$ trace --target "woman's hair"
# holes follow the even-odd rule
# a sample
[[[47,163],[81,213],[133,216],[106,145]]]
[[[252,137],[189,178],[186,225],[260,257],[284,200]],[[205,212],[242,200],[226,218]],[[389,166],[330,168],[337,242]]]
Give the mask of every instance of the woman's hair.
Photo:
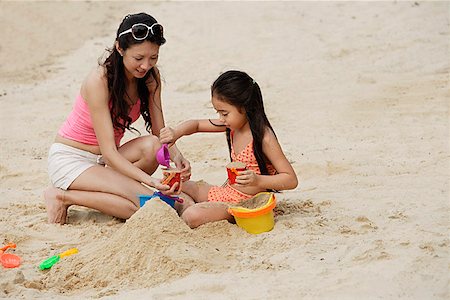
[[[111,115],[114,128],[120,129],[124,131],[126,129],[130,130],[131,119],[128,114],[131,108],[125,99],[126,93],[125,69],[123,62],[123,58],[114,45],[112,48],[108,49],[109,55],[101,65],[106,68],[106,72],[108,87],[110,93],[111,109]],[[141,40],[135,40],[132,34],[125,34],[119,37],[119,34],[131,28],[134,24],[141,23],[150,26],[158,22],[153,17],[145,13],[129,14],[123,19],[117,31],[116,39],[121,49],[126,50],[133,45],[142,43],[145,41],[149,41],[160,46],[166,42],[162,30],[155,31],[155,35],[149,33],[145,39]],[[156,79],[157,74],[153,68],[142,78],[138,78],[137,83],[138,93],[140,101],[140,112],[144,119],[146,126],[146,130],[150,132],[152,126],[149,109],[149,96],[152,100],[155,95],[150,95],[146,83],[150,77],[150,81],[156,80],[156,89],[158,86]]]
[[[211,87],[211,94],[218,99],[230,104],[236,107],[240,110],[244,110],[252,133],[254,153],[258,163],[261,174],[266,175],[268,174],[266,163],[267,159],[263,153],[262,146],[263,139],[266,128],[269,128],[273,133],[274,131],[265,113],[261,91],[259,86],[247,73],[239,71],[231,70],[220,75],[214,82]],[[226,132],[227,140],[231,159],[231,144],[230,129],[226,128]]]

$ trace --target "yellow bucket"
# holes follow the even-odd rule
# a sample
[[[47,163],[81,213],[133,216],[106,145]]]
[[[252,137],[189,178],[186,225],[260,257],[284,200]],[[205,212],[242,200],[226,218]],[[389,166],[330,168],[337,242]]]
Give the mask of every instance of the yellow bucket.
[[[240,206],[237,206],[228,208],[228,212],[233,215],[236,221],[237,225],[245,230],[249,233],[253,234],[257,234],[269,231],[273,229],[274,225],[274,217],[273,210],[276,205],[275,194],[267,192],[257,193],[253,198],[266,194],[270,195],[268,201],[264,205],[254,209],[251,209]]]

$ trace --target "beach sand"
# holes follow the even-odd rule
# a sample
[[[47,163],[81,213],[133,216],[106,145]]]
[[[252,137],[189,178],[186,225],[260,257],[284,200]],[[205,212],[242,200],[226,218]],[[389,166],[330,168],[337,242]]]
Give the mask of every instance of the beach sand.
[[[0,50],[0,178],[0,241],[17,243],[14,253],[23,258],[20,268],[0,270],[0,298],[27,299],[77,299],[84,298],[131,299],[449,299],[449,70],[449,2],[154,2],[0,2],[0,25],[3,29]],[[107,47],[112,46],[118,24],[125,14],[142,11],[152,14],[164,26],[167,43],[161,49],[159,64],[163,79],[163,107],[167,124],[172,126],[188,118],[213,118],[216,114],[210,103],[210,84],[222,71],[236,69],[247,71],[261,85],[267,113],[283,148],[299,177],[299,188],[278,194],[274,230],[253,236],[225,221],[205,225],[193,230],[189,229],[168,205],[156,200],[149,202],[126,222],[80,207],[70,207],[66,226],[47,224],[42,192],[49,184],[46,168],[47,152],[59,127],[69,112],[83,79]],[[227,175],[228,152],[224,135],[198,134],[178,141],[179,147],[192,164],[193,179],[222,185]],[[49,271],[39,271],[38,266],[43,259],[77,246],[79,253],[63,259]],[[140,119],[135,127],[145,133]]]

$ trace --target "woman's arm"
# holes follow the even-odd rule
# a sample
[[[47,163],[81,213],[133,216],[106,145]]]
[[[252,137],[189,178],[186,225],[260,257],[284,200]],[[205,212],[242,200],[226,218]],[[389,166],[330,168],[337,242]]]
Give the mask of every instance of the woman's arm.
[[[102,155],[107,165],[127,176],[145,184],[159,189],[166,190],[167,186],[160,184],[158,180],[153,178],[143,171],[135,166],[120,154],[115,143],[114,132],[109,106],[109,94],[106,80],[103,69],[99,68],[90,73],[84,82],[81,89],[81,94],[86,101],[90,111],[93,127],[95,131]]]
[[[162,108],[161,93],[161,83],[159,71],[155,66],[156,78],[152,78],[147,82],[147,86],[149,89],[150,96],[149,101],[149,109],[150,115],[152,122],[152,134],[160,137],[163,128],[165,128],[164,117]],[[191,169],[189,161],[185,159],[181,152],[174,143],[169,149],[170,156],[173,162],[176,164],[177,168],[181,170],[182,174],[182,179],[187,180],[191,177]]]

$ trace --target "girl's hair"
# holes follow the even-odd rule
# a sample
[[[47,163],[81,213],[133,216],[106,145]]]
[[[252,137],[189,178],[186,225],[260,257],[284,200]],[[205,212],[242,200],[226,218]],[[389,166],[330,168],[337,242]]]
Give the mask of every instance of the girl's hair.
[[[107,83],[110,94],[111,108],[111,115],[114,128],[120,129],[124,131],[126,129],[130,130],[131,119],[128,114],[131,108],[125,99],[126,93],[125,69],[123,62],[123,58],[114,45],[112,48],[108,49],[109,55],[104,62],[99,64],[106,68]],[[121,49],[125,50],[134,45],[149,41],[160,46],[166,42],[162,30],[156,31],[155,35],[149,33],[145,39],[141,40],[135,40],[132,34],[125,34],[119,37],[119,34],[131,28],[134,24],[141,23],[150,26],[158,22],[153,17],[145,13],[129,14],[123,19],[117,31],[116,39]],[[156,90],[158,86],[156,79],[157,74],[153,68],[142,78],[138,78],[137,83],[138,93],[140,101],[140,112],[146,124],[146,130],[150,132],[152,126],[149,109],[149,98],[153,100],[154,94],[150,95],[146,82],[150,79],[152,81],[156,81]]]
[[[261,91],[259,86],[247,73],[239,71],[231,70],[220,75],[214,82],[211,87],[211,94],[218,99],[230,104],[236,107],[240,110],[244,109],[253,137],[253,146],[254,152],[261,174],[268,175],[266,163],[267,159],[263,153],[262,146],[263,139],[266,128],[269,128],[275,135],[275,133],[265,113]],[[231,159],[231,144],[230,129],[226,128],[227,141]]]

